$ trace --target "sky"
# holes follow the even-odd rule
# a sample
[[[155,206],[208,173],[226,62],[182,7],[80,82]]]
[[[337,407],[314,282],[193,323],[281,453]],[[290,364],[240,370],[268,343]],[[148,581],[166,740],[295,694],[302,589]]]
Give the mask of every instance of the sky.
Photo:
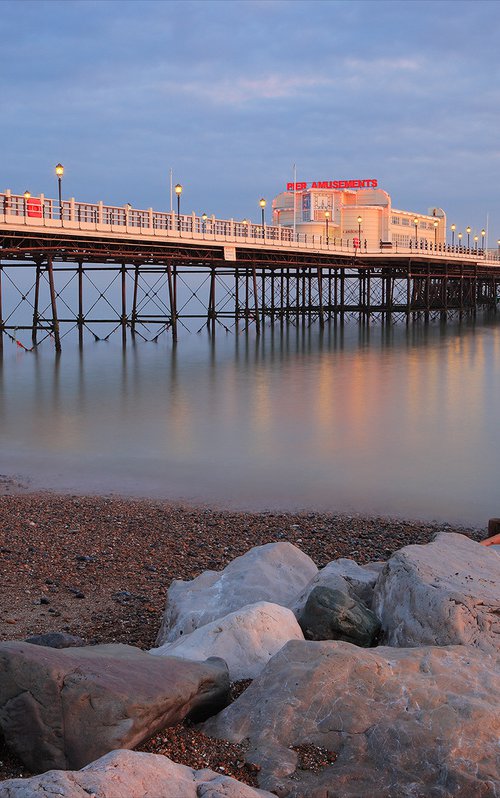
[[[292,180],[295,162],[298,180],[377,179],[398,208],[422,214],[435,205],[446,209],[449,224],[480,230],[489,218],[489,242],[500,237],[500,3],[495,0],[350,0],[179,0],[0,0],[0,114],[1,190],[56,196],[55,164],[64,164],[63,195],[83,201],[170,209],[169,172],[183,185],[182,210],[230,218],[261,218],[258,202],[262,196],[270,200]]]

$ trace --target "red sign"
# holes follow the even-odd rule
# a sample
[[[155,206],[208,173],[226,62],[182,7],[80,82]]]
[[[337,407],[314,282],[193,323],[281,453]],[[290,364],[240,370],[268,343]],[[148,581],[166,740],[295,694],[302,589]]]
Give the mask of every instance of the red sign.
[[[360,243],[359,238],[355,237],[353,240],[353,245],[355,249],[358,249],[360,247]]]
[[[27,216],[34,218],[42,218],[42,209],[41,200],[38,198],[30,198],[27,202]]]
[[[315,181],[308,183],[307,182],[287,183],[287,191],[302,191],[307,190],[308,186],[311,189],[328,189],[332,190],[345,189],[377,188],[379,182],[375,179],[365,179],[361,180],[345,180],[323,181]]]

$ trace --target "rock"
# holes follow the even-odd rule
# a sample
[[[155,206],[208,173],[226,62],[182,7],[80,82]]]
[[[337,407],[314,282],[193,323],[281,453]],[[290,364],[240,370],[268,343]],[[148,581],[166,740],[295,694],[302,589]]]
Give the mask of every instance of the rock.
[[[114,749],[134,747],[163,727],[176,724],[188,716],[198,719],[222,708],[227,701],[229,682],[227,667],[223,661],[215,659],[202,663],[189,662],[169,657],[155,657],[130,646],[113,644],[56,650],[17,641],[0,643],[0,727],[8,745],[33,773],[51,768],[64,769],[81,767]]]
[[[154,655],[166,655],[185,658],[192,660],[203,660],[212,656],[220,657],[227,662],[231,681],[255,678],[273,655],[277,653],[284,644],[292,639],[303,639],[302,631],[293,613],[289,609],[267,602],[259,602],[244,607],[221,618],[205,625],[171,643],[166,643],[161,648],[152,649],[150,653]]]
[[[476,646],[489,653],[500,651],[500,561],[484,547],[465,536],[454,533],[439,533],[432,543],[424,545],[411,545],[400,550],[391,557],[376,584],[372,608],[382,622],[383,642],[393,646],[448,645],[459,644]]]
[[[33,635],[27,638],[25,642],[35,645],[49,647],[57,649],[61,649],[71,647],[77,647],[86,646],[86,642],[83,638],[63,632],[51,632],[49,633]]]
[[[0,783],[0,798],[35,798],[40,795],[46,798],[161,798],[229,798],[275,798],[270,793],[254,789],[229,777],[220,775],[208,769],[198,771],[173,762],[165,756],[124,750],[118,750],[104,756],[81,770],[75,771],[61,771],[55,770],[31,778],[13,779]]]
[[[329,795],[338,798],[457,798],[494,798],[499,785],[497,738],[500,731],[500,680],[494,658],[471,647],[380,648],[363,650],[344,642],[290,642],[271,660],[261,674],[235,702],[203,725],[203,732],[234,742],[249,741],[247,759],[261,766],[259,785],[289,798],[316,798]],[[316,773],[297,769],[298,753],[291,748],[306,744],[338,753],[336,761]]]
[[[222,572],[206,571],[192,581],[174,580],[168,591],[166,608],[161,628],[156,641],[157,647],[166,642],[172,642],[181,636],[190,633],[199,627],[224,616],[246,605],[261,601],[265,601],[289,607],[294,597],[310,580],[317,572],[316,566],[308,556],[288,542],[279,542],[256,547],[232,561]]]
[[[374,587],[380,571],[379,563],[373,563],[366,566],[359,566],[355,561],[345,558],[340,558],[329,563],[317,572],[301,592],[295,598],[291,606],[297,618],[302,613],[309,595],[315,587],[325,587],[343,592],[360,599],[371,607]]]
[[[299,623],[306,639],[311,640],[342,640],[358,646],[367,647],[374,645],[380,631],[380,624],[374,613],[370,611],[362,601],[343,592],[325,587],[315,587],[309,596],[304,609],[299,618]]]

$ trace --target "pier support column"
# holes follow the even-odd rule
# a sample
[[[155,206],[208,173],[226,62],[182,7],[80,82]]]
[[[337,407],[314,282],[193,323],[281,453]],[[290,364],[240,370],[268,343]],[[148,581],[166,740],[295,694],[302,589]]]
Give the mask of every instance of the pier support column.
[[[47,262],[47,269],[48,273],[52,314],[52,327],[54,335],[55,346],[56,352],[61,352],[61,347],[59,325],[57,313],[56,294],[54,280],[53,261],[50,255]]]
[[[172,271],[171,265],[172,264],[168,263],[167,268],[167,279],[169,295],[170,315],[170,322],[172,333],[173,342],[177,342],[177,320],[176,299],[173,288]]]
[[[318,308],[320,328],[323,329],[324,327],[323,298],[323,290],[322,271],[320,266],[317,269],[318,301]]]
[[[126,299],[126,267],[125,263],[122,263],[121,270],[121,318],[122,340],[123,345],[127,344],[126,343],[127,322]]]
[[[260,327],[259,304],[258,292],[257,281],[257,276],[255,267],[253,267],[252,270],[253,290],[254,294],[254,307],[255,321],[257,334],[260,334]]]
[[[83,311],[83,263],[79,261],[78,266],[78,313],[77,322],[78,330],[79,344],[81,347],[83,343],[84,316]]]
[[[40,264],[37,261],[36,267],[35,280],[34,303],[33,307],[32,334],[32,342],[35,346],[37,342],[37,330],[39,322],[39,298],[40,290],[41,268]]]

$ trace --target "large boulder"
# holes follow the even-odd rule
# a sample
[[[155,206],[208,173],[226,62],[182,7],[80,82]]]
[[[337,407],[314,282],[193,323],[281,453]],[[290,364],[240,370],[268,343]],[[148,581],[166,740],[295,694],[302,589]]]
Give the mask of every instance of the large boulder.
[[[494,653],[500,651],[500,560],[484,547],[465,536],[454,533],[439,533],[434,541],[425,545],[412,545],[399,550],[390,558],[376,584],[372,608],[381,621],[385,643],[392,646],[449,645],[460,644],[476,646],[486,652]]]
[[[231,778],[206,769],[198,771],[175,763],[166,757],[159,755],[119,750],[108,754],[79,771],[61,771],[53,770],[40,776],[24,779],[13,779],[0,783],[0,798],[93,798],[161,798],[229,798],[274,798],[270,793],[254,789]]]
[[[81,767],[114,749],[134,747],[163,727],[176,724],[188,716],[198,719],[222,708],[227,701],[229,678],[226,664],[222,660],[214,659],[203,663],[156,657],[129,646],[114,644],[56,650],[17,641],[0,643],[0,727],[8,745],[33,773],[53,768],[64,769]]]
[[[201,626],[224,616],[246,605],[262,601],[289,606],[296,595],[318,571],[313,561],[296,547],[287,542],[277,542],[253,548],[233,561],[221,572],[207,571],[189,582],[174,579],[167,593],[167,604],[161,628],[156,641],[157,646],[173,641],[182,636],[190,633]]]
[[[303,639],[302,631],[293,613],[287,608],[267,602],[259,602],[244,607],[221,618],[205,625],[171,643],[166,643],[159,648],[152,649],[150,653],[154,655],[165,655],[186,658],[192,660],[203,660],[212,656],[220,657],[227,662],[231,681],[255,678],[273,655],[277,653],[284,644],[292,639]]]
[[[470,647],[383,648],[361,649],[344,642],[290,642],[270,661],[262,673],[235,702],[203,725],[205,733],[234,742],[249,741],[247,759],[261,766],[259,784],[283,797],[312,798],[330,795],[339,798],[399,798],[403,796],[434,798],[493,798],[500,783],[498,751],[500,683],[495,659]],[[300,746],[324,751],[324,767],[313,773],[299,768]]]
[[[380,627],[380,623],[372,611],[359,599],[346,593],[325,587],[314,587],[298,620],[306,640],[342,640],[363,647],[370,647],[376,643]]]
[[[355,561],[345,558],[339,558],[329,563],[317,572],[300,593],[295,597],[291,607],[298,618],[302,612],[309,596],[316,587],[323,587],[339,591],[357,598],[364,602],[367,606],[371,606],[374,587],[381,569],[382,563],[373,563],[363,566],[358,565]]]

